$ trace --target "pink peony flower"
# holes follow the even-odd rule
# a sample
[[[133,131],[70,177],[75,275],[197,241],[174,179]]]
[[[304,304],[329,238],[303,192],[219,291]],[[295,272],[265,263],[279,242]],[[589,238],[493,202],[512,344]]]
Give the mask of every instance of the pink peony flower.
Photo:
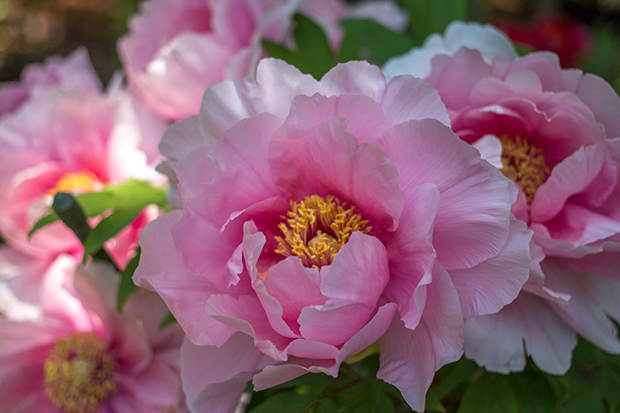
[[[157,146],[165,127],[165,123],[143,107],[124,91],[113,85],[108,93],[104,94],[97,90],[71,88],[58,84],[36,93],[16,111],[0,118],[0,234],[13,247],[40,259],[54,259],[58,253],[82,254],[82,247],[72,232],[60,223],[51,225],[38,232],[29,241],[26,236],[34,224],[46,213],[56,192],[63,191],[76,194],[101,189],[108,183],[117,183],[132,178],[162,182],[154,167],[159,160]],[[114,256],[122,266],[131,257],[141,228],[150,219],[145,215],[142,220],[126,230],[127,239],[118,241]],[[79,52],[67,62],[54,61],[65,77],[78,79],[84,75],[72,62],[86,58]]]
[[[21,82],[5,82],[0,84],[0,118],[6,114],[13,113],[32,97],[51,88],[59,88],[79,91],[86,94],[98,93],[101,89],[101,83],[90,62],[86,49],[80,48],[72,53],[64,59],[56,56],[48,58],[44,64],[35,64],[27,66],[21,75]]]
[[[206,88],[226,79],[240,78],[251,74],[262,54],[261,38],[277,42],[285,41],[289,36],[292,15],[299,10],[317,21],[325,30],[333,47],[337,49],[343,33],[337,26],[338,20],[348,16],[371,17],[391,27],[403,28],[407,21],[396,8],[384,2],[367,4],[354,8],[349,8],[338,0],[275,0],[271,1],[255,0],[151,0],[143,3],[141,12],[130,21],[130,34],[121,39],[118,45],[119,53],[129,80],[150,107],[165,118],[176,120],[198,113],[202,96]]]
[[[116,291],[119,276],[106,265],[93,263],[78,267],[77,273],[57,271],[47,278],[41,319],[28,322],[0,320],[0,397],[3,411],[15,411],[51,413],[95,411],[105,413],[174,411],[184,406],[179,373],[179,350],[183,337],[182,329],[175,324],[160,330],[159,325],[168,311],[157,295],[144,291],[133,294],[125,304],[123,313],[116,312]],[[59,260],[73,260],[67,256],[61,256]],[[75,275],[75,284],[70,285]]]
[[[432,59],[432,69],[426,80],[437,89],[450,115],[453,130],[464,140],[472,144],[492,163],[517,184],[519,194],[512,213],[534,230],[530,278],[519,297],[499,313],[466,320],[465,354],[491,370],[506,372],[524,369],[526,355],[530,355],[540,368],[548,372],[559,374],[568,370],[577,332],[610,353],[620,352],[616,329],[609,317],[620,320],[618,261],[620,245],[620,100],[611,87],[602,79],[575,69],[561,70],[557,55],[550,53],[536,53],[516,58],[500,54],[488,61],[479,51],[463,47],[452,56],[440,53]]]
[[[133,281],[158,292],[189,336],[181,352],[184,387],[191,411],[230,412],[250,378],[259,391],[312,371],[337,376],[340,363],[378,341],[381,349],[381,366],[377,376],[398,387],[412,408],[423,411],[425,394],[438,368],[461,357],[463,318],[495,312],[514,299],[528,275],[530,233],[522,222],[511,220],[510,209],[517,196],[514,186],[450,130],[448,116],[435,91],[423,82],[406,75],[387,82],[379,69],[362,61],[336,66],[320,82],[281,61],[265,58],[258,67],[256,80],[225,81],[206,90],[201,113],[171,126],[160,147],[175,172],[183,210],[172,211],[147,226],[141,238],[142,258]]]

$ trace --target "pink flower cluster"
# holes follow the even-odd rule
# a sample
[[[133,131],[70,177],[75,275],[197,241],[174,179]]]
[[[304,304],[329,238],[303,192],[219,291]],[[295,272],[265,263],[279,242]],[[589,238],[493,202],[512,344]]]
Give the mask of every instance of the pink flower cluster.
[[[48,212],[55,192],[69,192],[75,195],[103,189],[107,185],[123,182],[130,178],[164,183],[154,168],[160,159],[157,144],[165,129],[165,122],[149,111],[114,79],[105,93],[84,49],[78,50],[65,59],[51,58],[42,65],[27,67],[19,83],[0,85],[0,98],[4,104],[0,116],[0,235],[6,243],[0,247],[0,410],[31,412],[159,412],[163,409],[181,409],[185,406],[180,384],[180,347],[184,334],[177,324],[160,331],[159,325],[169,311],[156,295],[143,291],[130,297],[121,313],[116,310],[118,275],[111,269],[93,263],[79,267],[84,249],[77,237],[61,223],[49,224],[29,238],[28,233],[34,224]],[[118,266],[123,267],[134,254],[141,229],[158,213],[152,210],[143,214],[105,246]]]
[[[436,370],[462,356],[463,318],[494,313],[515,298],[528,276],[530,232],[524,223],[511,218],[511,208],[518,194],[513,184],[450,130],[448,115],[435,90],[419,79],[404,75],[387,82],[379,69],[364,62],[351,62],[332,69],[320,82],[281,61],[266,59],[259,64],[256,79],[223,82],[206,90],[200,115],[181,121],[168,130],[160,146],[176,174],[183,209],[166,214],[147,226],[141,239],[143,258],[134,276],[135,283],[158,291],[189,337],[182,350],[184,387],[191,410],[225,411],[236,401],[250,378],[258,391],[312,371],[336,376],[341,363],[378,341],[381,352],[380,378],[397,386],[413,409],[424,410],[425,394]]]
[[[152,109],[167,119],[178,120],[198,113],[203,93],[209,87],[225,79],[241,78],[253,74],[258,61],[263,55],[261,40],[266,39],[277,43],[292,42],[290,33],[293,15],[297,12],[304,13],[319,24],[324,29],[333,48],[337,50],[343,34],[338,25],[339,20],[349,17],[372,18],[394,29],[402,29],[408,19],[390,2],[367,2],[353,8],[338,0],[149,0],[142,4],[140,13],[130,20],[130,33],[119,41],[118,49],[129,81]]]
[[[425,54],[416,50],[387,63],[385,70],[391,75],[407,73],[410,66],[414,71],[418,63],[432,66],[425,80],[437,90],[449,113],[453,130],[465,141],[477,148],[484,158],[495,165],[516,184],[519,194],[512,211],[516,218],[526,223],[534,233],[531,249],[532,261],[529,279],[518,298],[499,313],[466,319],[465,354],[491,370],[506,372],[524,369],[526,355],[530,355],[539,367],[556,375],[568,369],[577,333],[610,353],[620,353],[620,344],[615,327],[610,319],[620,320],[618,263],[620,242],[620,100],[609,84],[597,77],[575,69],[561,70],[556,54],[545,52],[516,57],[511,46],[493,56],[485,55],[483,44],[506,42],[505,36],[499,32],[483,37],[478,26],[456,23],[447,29],[446,35],[458,29],[465,47]]]

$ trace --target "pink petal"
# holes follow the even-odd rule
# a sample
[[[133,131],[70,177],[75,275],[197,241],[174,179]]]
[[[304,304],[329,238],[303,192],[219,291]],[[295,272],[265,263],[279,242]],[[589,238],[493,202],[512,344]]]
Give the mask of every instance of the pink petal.
[[[396,303],[388,303],[381,306],[376,313],[366,325],[362,328],[349,340],[343,345],[336,359],[338,366],[345,360],[354,355],[359,353],[369,346],[373,344],[383,336],[390,325],[397,308]]]
[[[229,413],[233,412],[247,383],[256,372],[275,362],[254,348],[253,338],[241,333],[233,335],[222,347],[206,346],[197,346],[186,340],[181,349],[181,376],[189,407],[194,411],[224,412]]]
[[[602,240],[620,233],[620,223],[618,221],[596,213],[589,209],[581,206],[571,204],[567,204],[561,212],[551,221],[547,223],[547,229],[549,234],[553,239],[570,243],[575,247],[585,245]],[[556,255],[553,251],[546,249],[548,255]]]
[[[604,279],[587,272],[580,273],[574,272],[568,267],[554,260],[547,259],[541,264],[546,277],[545,284],[552,289],[570,294],[571,298],[568,304],[562,305],[551,302],[549,303],[561,319],[583,337],[610,353],[620,353],[620,342],[617,337],[617,329],[608,317],[620,321],[620,306],[617,298],[620,293],[620,283]]]
[[[386,152],[391,162],[397,167],[399,174],[399,185],[403,191],[423,183],[434,183],[440,191],[440,209],[435,221],[433,244],[437,252],[437,258],[447,270],[471,267],[497,255],[505,243],[508,235],[509,215],[514,193],[514,185],[486,162],[481,163],[478,151],[458,138],[450,129],[436,120],[427,119],[418,121],[411,121],[395,126],[383,135],[380,145]]]
[[[173,211],[159,218],[146,226],[142,233],[140,243],[142,250],[141,261],[134,275],[134,282],[138,285],[157,291],[181,325],[192,341],[200,345],[205,344],[220,346],[234,333],[232,329],[219,322],[214,320],[205,313],[205,306],[209,297],[219,290],[208,280],[193,273],[187,269],[174,244],[170,230],[172,225],[180,218],[182,211]]]
[[[356,61],[345,64],[339,64],[328,72],[321,80],[321,85],[325,87],[327,96],[349,94],[353,94],[371,97],[374,101],[381,102],[383,97],[386,86],[386,82],[385,77],[379,68],[364,61]]]
[[[527,293],[522,293],[516,300],[497,313],[465,319],[465,355],[490,371],[505,373],[524,370],[526,360],[526,355],[530,355],[538,367],[549,374],[564,374],[570,366],[572,353],[577,341],[575,332],[563,322],[547,304],[546,300]]]
[[[369,142],[363,142],[358,145],[355,137],[344,130],[344,119],[335,118],[315,127],[306,140],[306,151],[317,178],[322,184],[337,195],[341,195],[352,202],[357,206],[365,218],[369,220],[375,231],[379,233],[396,227],[403,205],[403,195],[398,186],[398,171],[390,161],[385,157],[385,153],[377,146]]]
[[[362,304],[370,308],[374,308],[385,287],[389,280],[390,274],[388,268],[387,252],[383,244],[375,237],[357,231],[352,233],[349,240],[334,257],[332,264],[321,268],[321,291],[326,297],[340,299]]]
[[[253,380],[254,388],[257,391],[278,385],[307,373],[324,373],[334,377],[338,375],[334,360],[323,360],[297,359],[290,363],[268,366],[255,376]]]
[[[297,257],[288,257],[271,267],[268,272],[263,284],[266,289],[265,293],[272,297],[280,303],[283,310],[282,317],[293,330],[298,330],[297,320],[303,308],[312,305],[320,305],[324,304],[327,298],[321,294],[319,270],[315,268],[306,268],[301,264],[301,260]]]
[[[529,279],[530,267],[530,248],[529,243],[533,233],[527,229],[527,225],[523,221],[512,220],[510,224],[510,231],[506,244],[497,256],[489,259],[480,264],[470,268],[453,270],[449,271],[450,276],[459,295],[463,317],[468,318],[474,316],[494,313],[515,299],[524,284]]]
[[[325,97],[318,94],[312,96],[298,95],[292,101],[289,114],[281,128],[276,132],[275,137],[282,139],[300,138],[308,134],[314,127],[335,117],[346,118],[346,130],[356,137],[358,141],[373,141],[388,128],[392,125],[384,113],[382,106],[377,102],[365,96],[347,94],[340,96]]]
[[[409,76],[399,76],[391,79],[385,90],[381,103],[384,112],[392,124],[397,124],[405,122],[409,120],[418,120],[427,118],[436,119],[445,125],[450,126],[451,122],[444,104],[441,100],[436,90],[427,83],[420,79],[416,79]]]
[[[595,75],[589,74],[585,74],[574,93],[594,112],[597,121],[602,123],[605,127],[606,137],[613,138],[620,136],[620,120],[617,115],[620,110],[620,100],[617,94],[607,82]]]
[[[578,200],[592,207],[599,206],[606,200],[616,185],[617,173],[616,166],[612,164],[607,154],[605,145],[598,144],[581,148],[554,167],[547,181],[540,186],[537,191],[531,207],[531,216],[533,221],[543,223],[555,217],[561,210],[569,198],[578,194]]]
[[[210,152],[206,146],[193,151],[191,155],[174,165],[179,179],[179,191],[185,204],[192,207],[212,222],[222,225],[229,218],[231,211],[240,211],[259,201],[280,194],[275,186],[268,160],[269,154],[269,144],[272,134],[281,125],[281,120],[269,114],[261,114],[239,122],[226,132],[224,139],[217,142]],[[212,159],[217,159],[214,173],[203,173],[201,165],[213,163]]]
[[[428,183],[411,188],[405,192],[405,206],[401,215],[397,231],[387,234],[382,238],[388,253],[390,280],[384,292],[387,297],[398,304],[398,311],[406,328],[414,329],[418,323],[426,301],[426,285],[431,282],[431,269],[436,257],[432,242],[433,226],[436,214],[439,208],[439,192],[434,184]]]
[[[434,266],[432,283],[427,286],[428,300],[419,325],[413,330],[407,329],[396,313],[391,325],[379,342],[381,348],[380,368],[376,376],[397,387],[411,408],[417,411],[424,411],[425,395],[433,379],[434,374],[441,366],[459,359],[462,355],[463,335],[463,322],[457,294],[445,270],[438,264]]]
[[[202,146],[206,146],[213,143],[207,140],[203,135],[200,126],[198,115],[194,115],[174,123],[166,130],[159,145],[160,152],[168,159],[174,161],[178,161],[182,159],[195,149]]]

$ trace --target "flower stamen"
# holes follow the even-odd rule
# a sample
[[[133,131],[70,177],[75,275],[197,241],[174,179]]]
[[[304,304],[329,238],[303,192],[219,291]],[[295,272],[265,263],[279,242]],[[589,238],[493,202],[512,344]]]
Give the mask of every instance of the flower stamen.
[[[113,356],[108,350],[108,344],[95,333],[83,332],[70,335],[57,341],[55,346],[44,364],[45,379],[44,384],[45,391],[53,404],[62,411],[68,413],[89,413],[99,411],[102,403],[112,394],[116,391],[116,383],[113,378],[113,374],[118,365]]]
[[[502,153],[501,158],[503,166],[501,170],[503,174],[517,184],[524,193],[526,197],[528,210],[529,211],[535,194],[540,185],[542,185],[550,175],[550,169],[546,163],[542,149],[538,148],[519,136],[517,136],[513,139],[505,135],[499,138],[502,145]]]
[[[290,201],[291,208],[286,217],[281,217],[287,221],[277,225],[285,237],[274,237],[279,242],[275,252],[285,256],[298,256],[304,266],[318,268],[322,266],[331,264],[334,256],[344,245],[355,230],[368,234],[373,227],[367,226],[368,221],[362,219],[361,214],[354,214],[355,206],[345,209],[347,205],[331,195],[324,197],[313,195],[299,202]]]
[[[61,192],[71,193],[75,195],[94,191],[100,183],[96,175],[89,171],[84,170],[84,171],[66,173],[57,181],[55,186],[47,192],[49,195],[54,196],[56,193]]]

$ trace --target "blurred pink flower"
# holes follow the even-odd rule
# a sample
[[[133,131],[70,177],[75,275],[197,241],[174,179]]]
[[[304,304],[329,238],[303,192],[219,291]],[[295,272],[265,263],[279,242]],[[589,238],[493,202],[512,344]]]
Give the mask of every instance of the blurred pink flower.
[[[32,97],[51,88],[73,89],[86,94],[98,93],[101,89],[101,83],[90,62],[86,49],[80,48],[63,59],[57,56],[48,58],[44,64],[33,64],[26,67],[22,73],[20,82],[8,82],[0,83],[0,118],[4,115],[14,112]]]
[[[423,411],[425,394],[438,368],[461,357],[463,317],[496,312],[515,298],[528,276],[530,233],[522,222],[511,220],[510,209],[517,196],[513,185],[451,131],[447,114],[435,91],[422,81],[404,75],[387,83],[380,69],[363,62],[351,62],[332,69],[320,82],[279,60],[265,59],[258,66],[256,80],[226,81],[206,90],[201,113],[172,125],[159,146],[175,172],[183,209],[168,213],[147,226],[141,239],[142,259],[134,277],[135,283],[158,291],[188,335],[182,351],[184,387],[192,411],[230,412],[250,378],[259,391],[309,372],[324,372],[336,377],[340,363],[378,341],[382,352],[378,377],[398,387],[412,408]]]
[[[40,259],[52,259],[59,253],[81,254],[83,248],[72,232],[60,223],[51,225],[38,232],[28,241],[27,234],[37,220],[47,212],[55,192],[62,191],[77,194],[101,189],[105,184],[122,182],[130,178],[162,182],[154,167],[160,160],[157,148],[166,124],[115,84],[111,85],[111,90],[104,94],[96,88],[67,87],[60,83],[35,93],[14,112],[0,118],[0,235],[13,247]],[[54,61],[66,78],[82,79],[81,83],[88,84],[88,80],[95,81],[94,72],[86,76],[83,70],[85,55],[78,53],[65,62]],[[148,221],[146,217],[125,231],[130,240],[120,240],[114,254],[121,266],[131,257],[141,228]],[[81,65],[71,64],[78,59]],[[25,73],[34,73],[30,68]]]
[[[524,369],[526,355],[530,355],[541,369],[558,375],[568,370],[577,332],[608,352],[620,353],[620,342],[610,316],[620,322],[620,282],[617,267],[620,255],[620,100],[608,83],[598,77],[575,69],[561,70],[557,55],[550,53],[536,53],[516,58],[498,53],[491,61],[476,50],[463,47],[450,56],[441,52],[432,57],[432,69],[426,79],[439,93],[448,110],[454,131],[517,184],[519,195],[511,211],[534,231],[530,278],[517,300],[497,314],[466,320],[465,354],[491,370],[504,372]],[[409,62],[415,68],[415,59]]]
[[[225,79],[241,78],[252,74],[262,53],[261,38],[277,42],[288,40],[293,14],[299,11],[314,19],[323,27],[333,47],[337,49],[343,34],[337,22],[347,16],[370,17],[394,28],[401,28],[407,23],[403,13],[389,3],[383,2],[372,3],[353,8],[347,6],[339,0],[269,0],[151,0],[143,3],[141,12],[130,20],[130,33],[119,41],[118,48],[128,79],[149,106],[166,118],[176,120],[198,113],[203,93],[209,87]]]
[[[159,325],[167,313],[166,307],[156,295],[145,291],[136,292],[126,302],[123,313],[116,312],[116,294],[119,276],[105,264],[91,264],[78,267],[61,265],[46,280],[45,293],[42,299],[42,314],[40,319],[28,322],[0,320],[0,397],[3,411],[46,412],[78,412],[95,411],[105,413],[161,412],[184,407],[179,372],[179,349],[183,339],[183,332],[176,323],[160,330]],[[62,256],[58,259],[73,261],[71,257]],[[73,272],[65,271],[73,267]]]

